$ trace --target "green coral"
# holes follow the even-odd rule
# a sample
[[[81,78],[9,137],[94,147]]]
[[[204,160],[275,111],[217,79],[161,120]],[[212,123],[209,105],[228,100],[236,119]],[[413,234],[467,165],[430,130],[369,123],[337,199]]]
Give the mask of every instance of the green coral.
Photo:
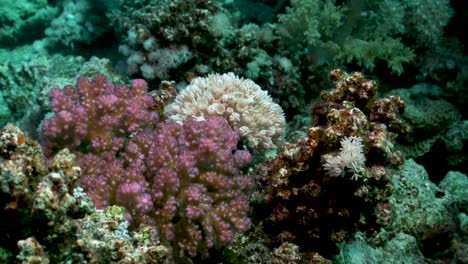
[[[387,62],[389,68],[394,72],[399,74],[403,72],[403,68],[402,64],[405,63],[410,62],[414,55],[412,51],[401,43],[400,40],[387,37],[385,38],[378,38],[373,40],[351,39],[345,43],[342,48],[342,52],[337,57],[340,61],[344,61],[348,63],[353,62],[357,63],[359,66],[363,66],[371,71],[375,66],[375,59],[383,60]]]
[[[279,16],[278,31],[288,46],[295,48],[304,43],[309,53],[315,55],[317,65],[328,63],[332,65],[343,63],[355,63],[370,70],[374,68],[378,60],[386,61],[392,71],[399,74],[403,72],[403,64],[411,62],[415,56],[413,49],[423,46],[436,47],[442,36],[443,29],[452,15],[449,1],[431,1],[427,0],[411,1],[381,0],[377,1],[355,0],[347,1],[342,4],[336,4],[336,0],[291,0],[291,7],[286,9],[286,13]],[[402,36],[416,43],[415,45],[407,45],[402,40]]]
[[[440,189],[433,183],[429,181],[429,176],[424,167],[418,164],[414,161],[410,159],[405,162],[403,169],[393,175],[392,179],[393,183],[394,191],[390,199],[395,209],[395,216],[389,229],[395,232],[403,232],[411,235],[417,238],[421,238],[424,233],[446,223],[450,223],[450,213],[447,209],[451,201],[449,197],[445,195],[439,197]]]
[[[39,37],[40,32],[46,27],[58,12],[57,8],[50,7],[47,0],[22,0],[16,1],[4,0],[0,0],[0,43],[6,43],[2,45],[10,45],[24,42],[34,40],[34,38]]]

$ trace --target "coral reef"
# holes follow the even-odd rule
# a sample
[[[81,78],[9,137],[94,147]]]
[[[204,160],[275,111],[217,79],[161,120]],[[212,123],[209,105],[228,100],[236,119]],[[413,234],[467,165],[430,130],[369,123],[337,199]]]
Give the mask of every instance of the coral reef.
[[[394,174],[392,179],[394,182],[394,191],[390,199],[395,209],[396,213],[391,224],[388,228],[396,232],[402,232],[412,235],[420,240],[427,229],[435,229],[443,223],[451,223],[450,214],[446,209],[450,203],[450,199],[442,193],[439,188],[428,180],[428,175],[422,166],[416,163],[412,160],[408,160],[402,170]],[[407,186],[413,186],[409,189]],[[405,199],[411,197],[413,199]]]
[[[85,154],[80,161],[83,169],[82,185],[99,208],[114,204],[122,205],[129,210],[129,219],[135,225],[142,223],[157,226],[162,238],[171,241],[179,256],[188,255],[194,257],[200,252],[205,258],[210,248],[221,248],[230,242],[235,232],[243,232],[251,225],[247,215],[249,208],[246,192],[253,187],[253,182],[248,177],[241,175],[238,168],[245,166],[250,160],[248,152],[240,150],[235,151],[238,139],[238,135],[228,127],[226,121],[218,117],[212,117],[203,122],[188,121],[182,126],[175,123],[161,123],[151,132],[138,134],[128,142],[119,157],[100,156],[92,154]]]
[[[425,166],[431,176],[431,180],[437,183],[442,179],[448,170],[455,170],[466,167],[466,156],[465,154],[467,137],[466,128],[467,121],[462,119],[462,112],[450,102],[446,92],[440,86],[423,83],[419,83],[408,89],[401,88],[390,91],[389,94],[399,96],[406,102],[407,106],[406,110],[402,117],[412,128],[410,133],[398,139],[399,144],[398,147],[405,153],[408,158],[413,158],[419,163]]]
[[[399,263],[403,260],[410,263],[426,263],[423,254],[419,251],[418,242],[413,236],[403,233],[398,233],[390,239],[385,244],[378,248],[372,247],[372,244],[368,242],[363,234],[361,233],[355,235],[354,240],[348,244],[342,244],[340,248],[341,250],[340,254],[333,259],[335,263],[343,264],[348,263],[358,263],[369,262],[379,263],[383,262],[391,264],[395,264]]]
[[[50,22],[50,26],[45,30],[46,38],[43,39],[43,45],[50,47],[55,47],[58,45],[63,45],[73,49],[76,43],[84,43],[89,44],[103,33],[107,28],[108,21],[100,15],[104,11],[103,8],[99,8],[99,4],[93,3],[93,1],[79,1],[63,0],[60,6],[62,10],[60,15]]]
[[[146,4],[144,8],[137,9],[131,5],[124,6],[122,11],[111,16],[112,21],[125,36],[125,43],[119,47],[120,52],[127,57],[127,70],[130,75],[141,72],[142,76],[147,79],[171,80],[175,73],[179,72],[189,60],[195,60],[215,54],[218,50],[216,38],[209,30],[211,16],[215,14],[219,9],[215,3],[209,0],[197,1],[168,1],[164,0],[156,3],[152,1]]]
[[[349,244],[341,243],[340,248],[342,252],[333,259],[337,263],[359,263],[365,260],[377,263],[401,263],[402,259],[414,263],[427,263],[443,261],[445,259],[462,262],[466,261],[466,254],[467,242],[463,239],[465,232],[463,218],[465,214],[467,202],[466,189],[468,182],[467,176],[458,172],[449,172],[438,186],[431,182],[423,166],[410,159],[405,162],[402,169],[393,174],[392,179],[393,192],[389,199],[393,206],[392,222],[379,231],[379,234],[372,238],[367,237],[362,233],[357,233]]]
[[[466,164],[467,160],[466,153],[468,153],[468,120],[462,120],[455,123],[450,126],[447,132],[443,135],[441,139],[444,144],[446,151],[446,155],[447,163],[452,166],[461,165]]]
[[[299,246],[289,242],[285,242],[272,248],[269,244],[265,235],[259,228],[255,228],[244,234],[235,236],[233,241],[223,252],[224,257],[228,263],[268,264],[270,263],[283,264],[290,264],[294,263],[301,264],[311,263],[318,264],[331,264],[331,261],[317,254],[312,254],[306,258],[301,254]]]
[[[76,240],[74,244],[76,250],[70,254],[67,258],[74,263],[129,263],[158,264],[168,264],[173,263],[171,255],[171,249],[165,246],[160,242],[160,238],[158,232],[155,227],[145,226],[139,229],[137,233],[128,231],[129,224],[125,217],[125,209],[117,206],[110,206],[103,210],[97,210],[83,218],[77,221],[79,227],[76,231]]]
[[[468,263],[468,211],[466,193],[468,166],[468,98],[467,1],[460,0],[179,0],[0,0],[0,129],[0,143],[0,209],[1,213],[0,263],[328,263]],[[43,151],[34,140],[43,144]]]
[[[276,102],[293,113],[300,111],[305,103],[303,90],[300,80],[299,59],[292,60],[287,52],[278,55],[275,50],[275,44],[278,39],[273,26],[266,25],[261,27],[254,24],[248,24],[240,28],[236,28],[235,19],[215,1],[170,1],[164,0],[157,3],[149,1],[143,9],[133,5],[123,6],[122,11],[112,14],[111,19],[123,36],[123,43],[118,50],[126,57],[127,73],[136,76],[141,76],[148,80],[172,80],[179,83],[190,81],[197,76],[204,76],[213,72],[232,72],[238,75],[254,80],[263,88],[276,95]]]
[[[415,57],[413,49],[421,46],[436,47],[440,42],[442,30],[453,14],[448,1],[431,1],[427,0],[413,1],[349,1],[340,5],[330,0],[325,1],[309,0],[291,0],[291,7],[286,9],[286,13],[279,16],[278,28],[280,36],[294,48],[303,43],[310,48],[311,52],[317,55],[317,64],[326,63],[334,64],[329,61],[344,62],[354,62],[372,71],[376,64],[376,60],[386,61],[390,69],[400,75],[403,71],[403,63],[410,63]],[[409,45],[402,41],[402,34],[417,40],[416,44]],[[404,20],[405,13],[412,13],[410,21]],[[352,27],[357,24],[361,25],[358,27]],[[422,24],[421,21],[428,21]]]
[[[405,142],[409,142],[415,145],[419,142],[427,140],[432,138],[433,141],[451,125],[460,120],[461,116],[459,111],[451,104],[446,100],[440,98],[443,91],[438,86],[421,83],[407,89],[396,89],[391,91],[390,94],[401,97],[406,102],[407,106],[406,110],[402,117],[412,128],[411,132],[403,139],[403,137],[400,141]],[[417,157],[423,155],[425,151],[429,151],[429,149],[425,149],[420,153],[416,152],[414,153],[409,150],[405,151],[409,157]]]
[[[391,180],[391,171],[403,164],[402,155],[393,147],[393,140],[396,132],[405,132],[407,129],[398,118],[404,107],[404,103],[397,97],[390,96],[382,99],[376,99],[377,84],[364,78],[360,73],[348,74],[336,68],[330,73],[333,89],[322,92],[320,100],[313,107],[313,126],[309,128],[308,136],[295,143],[282,145],[276,158],[270,159],[256,166],[255,173],[259,190],[255,195],[255,199],[258,203],[254,211],[256,217],[263,225],[269,241],[275,245],[287,242],[297,244],[303,253],[318,253],[325,256],[338,253],[338,249],[335,244],[348,238],[358,229],[375,235],[381,225],[386,225],[391,219],[392,207],[387,198],[392,193]],[[336,157],[339,141],[344,147]],[[342,171],[343,164],[352,169]]]

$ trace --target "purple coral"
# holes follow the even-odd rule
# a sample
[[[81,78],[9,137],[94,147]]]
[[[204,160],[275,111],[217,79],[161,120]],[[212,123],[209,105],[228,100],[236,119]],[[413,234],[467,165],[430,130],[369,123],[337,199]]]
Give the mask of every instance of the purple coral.
[[[250,154],[243,150],[235,150],[240,136],[228,126],[227,121],[219,117],[212,117],[202,122],[192,120],[185,122],[183,126],[173,123],[159,123],[154,130],[142,132],[130,139],[120,158],[112,159],[91,154],[85,155],[82,160],[83,175],[82,184],[99,207],[117,203],[126,207],[133,223],[144,223],[158,226],[163,238],[170,241],[177,241],[174,245],[180,255],[196,256],[198,251],[206,256],[208,248],[224,246],[231,241],[235,232],[242,232],[250,228],[250,221],[247,215],[249,208],[246,191],[252,188],[252,180],[241,174],[239,169],[250,162]]]
[[[150,110],[154,102],[152,97],[146,94],[147,86],[145,80],[134,80],[130,88],[122,85],[115,85],[107,81],[103,75],[97,75],[91,79],[83,77],[78,78],[75,86],[68,85],[62,89],[56,88],[51,90],[49,96],[51,100],[51,106],[56,115],[43,122],[41,135],[47,150],[58,150],[64,147],[74,150],[81,150],[86,149],[93,152],[110,152],[115,153],[124,146],[124,138],[144,127],[156,122],[159,118],[157,112]]]
[[[126,207],[128,218],[135,228],[142,223],[156,226],[164,240],[170,241],[174,247],[175,257],[200,255],[207,256],[209,248],[220,248],[231,241],[235,233],[245,231],[252,225],[247,215],[249,208],[247,193],[253,186],[253,181],[239,170],[251,161],[250,152],[243,150],[236,150],[240,135],[230,127],[225,119],[218,117],[210,117],[202,122],[190,120],[181,125],[174,122],[157,122],[157,114],[149,109],[153,102],[144,92],[145,83],[141,81],[133,81],[131,89],[114,85],[105,81],[103,76],[99,75],[90,80],[79,78],[76,87],[68,86],[61,90],[52,90],[51,95],[53,109],[57,115],[44,122],[42,134],[45,144],[49,151],[65,147],[71,148],[77,156],[77,160],[82,170],[81,184],[99,209],[114,204]]]

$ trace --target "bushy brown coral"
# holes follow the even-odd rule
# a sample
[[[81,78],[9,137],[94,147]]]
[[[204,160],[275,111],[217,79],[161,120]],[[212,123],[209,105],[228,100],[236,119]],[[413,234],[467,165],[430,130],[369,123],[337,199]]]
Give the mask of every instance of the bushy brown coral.
[[[401,154],[393,148],[394,134],[388,131],[406,128],[398,118],[399,114],[403,109],[403,102],[397,98],[376,99],[377,84],[364,78],[360,73],[348,74],[341,70],[336,69],[331,72],[332,89],[322,92],[320,99],[313,108],[313,126],[309,128],[308,136],[292,144],[283,145],[276,158],[267,160],[256,167],[255,173],[259,189],[255,196],[258,202],[255,212],[257,219],[263,219],[264,229],[273,244],[278,245],[285,242],[291,242],[299,245],[303,253],[317,252],[327,257],[339,252],[335,244],[348,238],[357,230],[366,231],[373,235],[378,229],[379,225],[387,223],[391,218],[392,208],[387,199],[392,190],[390,185],[391,169],[400,166],[403,160]],[[351,162],[330,174],[330,167],[340,162],[326,162],[333,158],[340,161],[339,155],[347,155],[345,162]],[[387,110],[384,117],[381,112],[383,108]],[[352,167],[359,165],[363,168]]]

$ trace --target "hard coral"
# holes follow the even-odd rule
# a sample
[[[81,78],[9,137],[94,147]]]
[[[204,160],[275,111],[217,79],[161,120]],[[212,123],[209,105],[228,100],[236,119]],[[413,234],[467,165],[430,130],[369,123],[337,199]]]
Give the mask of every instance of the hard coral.
[[[247,213],[249,206],[246,194],[253,186],[252,180],[241,173],[240,169],[249,163],[251,158],[249,152],[237,149],[239,134],[228,125],[227,121],[220,117],[210,117],[201,122],[189,120],[181,125],[174,122],[156,122],[158,115],[152,109],[153,99],[145,94],[145,81],[135,79],[131,89],[123,86],[114,86],[99,75],[90,80],[79,78],[76,87],[68,86],[61,90],[56,89],[51,92],[52,106],[57,115],[44,122],[42,135],[49,152],[59,148],[67,147],[74,151],[83,174],[81,184],[99,209],[115,204],[123,206],[128,210],[127,217],[135,228],[142,223],[157,227],[164,240],[173,245],[176,259],[187,255],[194,257],[199,253],[207,257],[209,249],[222,247],[232,240],[234,233],[244,231],[251,225]]]
[[[235,232],[243,232],[251,225],[247,213],[249,207],[246,193],[253,185],[251,179],[241,174],[239,169],[250,162],[250,154],[244,150],[236,150],[239,135],[230,128],[225,120],[219,117],[212,117],[202,122],[192,120],[185,122],[183,126],[173,123],[159,123],[154,130],[140,133],[131,139],[118,157],[100,156],[93,154],[83,155],[80,163],[83,169],[82,184],[99,207],[104,207],[113,204],[121,205],[128,209],[129,217],[134,225],[144,223],[157,226],[164,239],[172,243],[179,257],[187,254],[193,258],[199,251],[205,257],[211,247],[219,248],[230,242]]]
[[[48,151],[55,151],[66,147],[72,150],[81,150],[86,149],[93,152],[108,152],[115,153],[122,148],[126,137],[156,122],[159,118],[157,112],[151,109],[154,103],[153,98],[146,94],[147,86],[145,80],[137,79],[132,82],[131,87],[116,85],[107,81],[103,75],[97,75],[90,79],[83,77],[78,78],[75,86],[68,85],[62,89],[56,88],[50,91],[51,107],[55,114],[52,118],[45,120],[42,125],[41,136]]]
[[[259,189],[255,196],[259,201],[256,212],[259,219],[264,219],[264,230],[272,243],[276,245],[286,242],[290,242],[299,245],[303,253],[317,252],[326,256],[334,255],[339,251],[335,244],[347,238],[357,230],[362,230],[374,234],[380,225],[389,221],[392,207],[388,204],[388,196],[391,192],[389,169],[396,168],[402,164],[402,155],[394,149],[392,142],[394,136],[389,130],[397,132],[397,128],[405,127],[398,118],[401,107],[387,107],[395,111],[384,118],[375,113],[386,99],[376,99],[376,82],[366,80],[360,73],[348,74],[336,68],[331,74],[333,89],[323,92],[320,99],[313,108],[314,120],[307,137],[292,144],[286,144],[281,147],[277,157],[257,165],[255,172]],[[354,159],[341,168],[335,168],[338,164],[332,159],[352,150],[345,146],[338,152],[340,140],[342,145],[353,145],[353,153],[349,155]],[[389,102],[402,102],[390,98]],[[340,173],[347,177],[336,177]],[[348,157],[339,161],[349,161]],[[391,124],[402,125],[387,127]],[[343,171],[344,167],[352,169]],[[359,177],[351,176],[357,173]]]
[[[144,8],[136,9],[134,5],[130,6],[124,5],[124,14],[114,14],[111,18],[120,30],[126,32],[125,43],[119,47],[120,52],[127,57],[128,73],[132,75],[140,72],[143,77],[149,80],[155,79],[160,80],[172,80],[184,75],[185,71],[181,71],[190,60],[211,57],[218,57],[219,48],[215,37],[209,30],[210,18],[220,9],[215,2],[208,0],[170,0],[164,0],[145,4]]]
[[[191,81],[193,78],[206,76],[209,72],[232,72],[236,74],[253,80],[274,97],[275,102],[281,105],[291,115],[304,110],[306,92],[303,88],[301,82],[301,61],[298,56],[285,51],[278,44],[278,36],[274,25],[266,24],[259,26],[255,24],[245,24],[241,28],[235,15],[229,12],[229,8],[223,9],[218,1],[204,0],[163,0],[159,1],[147,1],[139,5],[124,4],[121,12],[113,14],[111,19],[123,36],[119,50],[126,58],[128,74],[135,76],[142,76],[149,81],[156,83],[162,80],[172,80],[180,84]]]
[[[103,211],[94,210],[93,204],[78,185],[82,170],[75,164],[75,156],[67,150],[59,151],[47,167],[39,144],[27,138],[23,132],[9,123],[0,132],[0,212],[2,219],[0,245],[2,252],[0,259],[1,263],[138,263],[146,264],[165,263],[169,256],[167,248],[163,247],[151,233],[156,233],[149,227],[132,234],[127,231],[128,223],[124,217],[124,208],[110,207]]]
[[[2,216],[0,247],[14,255],[18,255],[19,259],[26,260],[26,256],[20,256],[25,254],[42,252],[42,247],[36,240],[40,241],[48,250],[48,255],[31,257],[27,259],[42,259],[41,263],[46,263],[55,256],[61,254],[70,248],[60,246],[70,244],[74,238],[70,230],[74,226],[73,221],[92,211],[92,204],[85,196],[81,197],[74,196],[74,192],[78,186],[80,171],[79,167],[75,166],[73,156],[66,150],[55,156],[49,169],[45,164],[39,144],[27,138],[22,131],[9,123],[0,132],[0,212]],[[33,252],[19,252],[16,245],[17,241],[20,251],[28,250],[26,245],[31,243],[32,238],[35,242],[35,248],[41,250]]]

